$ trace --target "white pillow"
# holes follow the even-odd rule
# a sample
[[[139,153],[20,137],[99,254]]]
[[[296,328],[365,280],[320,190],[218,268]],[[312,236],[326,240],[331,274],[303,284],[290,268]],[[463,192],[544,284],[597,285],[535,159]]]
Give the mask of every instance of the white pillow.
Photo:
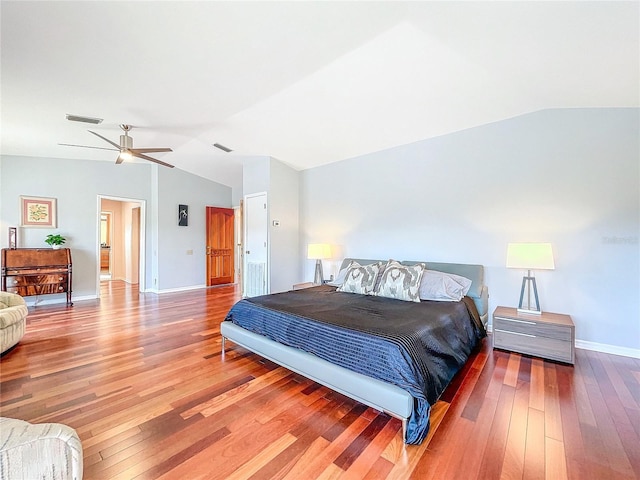
[[[462,276],[455,274],[444,272],[438,272],[451,278],[455,281],[462,286],[462,296],[466,296],[472,284],[472,280]]]
[[[425,300],[450,301],[460,301],[467,293],[471,284],[471,280],[465,278],[457,275],[431,270],[425,270],[422,277],[419,293],[420,299]],[[461,284],[456,280],[456,276],[460,279]]]

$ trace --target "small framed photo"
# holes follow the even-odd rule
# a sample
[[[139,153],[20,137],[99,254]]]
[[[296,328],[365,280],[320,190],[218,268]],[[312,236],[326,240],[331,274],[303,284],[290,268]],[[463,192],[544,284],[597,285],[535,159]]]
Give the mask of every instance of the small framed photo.
[[[178,215],[178,226],[188,226],[188,205],[184,205],[180,204],[178,210],[179,210]]]
[[[17,247],[17,228],[15,227],[9,227],[9,239],[8,246],[9,244],[9,249],[16,249]]]
[[[57,228],[57,217],[56,213],[57,201],[55,198],[38,197],[20,196],[21,212],[21,222],[20,226],[25,227],[38,227]]]

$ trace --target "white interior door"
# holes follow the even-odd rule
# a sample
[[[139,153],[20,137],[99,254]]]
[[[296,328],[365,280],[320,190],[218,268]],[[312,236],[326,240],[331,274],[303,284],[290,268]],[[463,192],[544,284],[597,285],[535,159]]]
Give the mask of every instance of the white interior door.
[[[244,197],[245,216],[244,267],[244,280],[243,291],[245,296],[255,296],[269,293],[268,236],[268,222],[267,193],[253,194]]]

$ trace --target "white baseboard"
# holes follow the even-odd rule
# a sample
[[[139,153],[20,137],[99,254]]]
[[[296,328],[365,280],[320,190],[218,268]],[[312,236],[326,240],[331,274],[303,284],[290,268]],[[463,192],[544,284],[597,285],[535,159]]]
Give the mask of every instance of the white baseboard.
[[[45,299],[29,297],[24,297],[25,302],[28,307],[34,307],[42,305],[66,304],[66,293],[63,298],[47,298]],[[83,296],[72,296],[72,302],[74,303],[78,301],[89,300],[94,300],[98,298],[96,295],[85,295]]]
[[[144,293],[152,293],[157,294],[172,293],[193,290],[207,288],[206,285],[195,285],[191,286],[180,287],[171,289],[158,289],[154,288],[146,289]]]
[[[621,347],[612,345],[586,341],[580,340],[576,340],[575,344],[576,348],[578,348],[605,353],[629,357],[636,358],[640,358],[640,349],[636,349],[625,347]]]

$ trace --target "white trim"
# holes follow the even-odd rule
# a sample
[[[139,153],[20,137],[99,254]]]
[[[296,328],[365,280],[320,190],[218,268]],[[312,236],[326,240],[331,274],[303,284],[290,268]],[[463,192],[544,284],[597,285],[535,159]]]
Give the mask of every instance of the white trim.
[[[640,359],[640,349],[636,349],[599,343],[580,340],[576,340],[575,343],[576,348],[600,352],[610,354],[636,358]]]
[[[153,288],[145,290],[145,293],[152,293],[157,294],[172,293],[193,290],[205,288],[209,288],[205,285],[193,285],[189,286],[167,289],[161,289],[161,290]]]
[[[66,295],[63,297],[54,299],[52,298],[40,299],[38,295],[33,295],[35,296],[23,297],[28,308],[29,307],[35,307],[43,305],[66,304]],[[95,295],[85,295],[78,297],[72,296],[72,301],[74,304],[78,301],[91,300],[96,300],[98,297]]]

